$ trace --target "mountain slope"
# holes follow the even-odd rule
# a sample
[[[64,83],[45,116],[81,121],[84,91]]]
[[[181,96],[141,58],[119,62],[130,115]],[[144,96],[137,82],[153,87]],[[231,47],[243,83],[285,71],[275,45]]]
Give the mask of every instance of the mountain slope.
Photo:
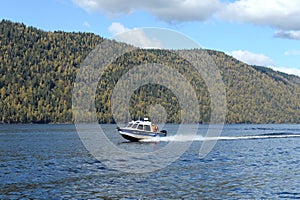
[[[105,39],[90,33],[47,32],[31,27],[27,27],[23,24],[2,20],[0,25],[0,123],[64,123],[73,121],[72,112],[72,90],[76,74],[82,61],[97,45]],[[209,54],[219,68],[226,88],[227,102],[227,123],[300,123],[300,78],[258,66],[249,66],[222,52],[207,50]],[[171,64],[179,71],[193,78],[193,73],[188,66],[189,64],[166,50],[141,50],[120,57],[111,65],[103,76],[104,81],[98,84],[96,99],[96,105],[98,120],[102,123],[110,123],[114,121],[111,111],[110,99],[112,94],[112,90],[121,76],[134,66],[147,63],[158,62],[162,64]],[[137,118],[148,114],[150,105],[154,103],[163,105],[168,115],[168,122],[180,122],[180,107],[177,99],[171,91],[159,85],[146,85],[135,91],[130,100],[130,113],[132,118]],[[208,122],[210,118],[210,99],[204,81],[196,78],[190,82],[196,89],[199,100],[201,99],[201,117],[198,121],[202,123]]]
[[[223,80],[227,86],[228,114],[228,122],[243,123],[286,123],[290,122],[295,123],[299,123],[300,118],[300,78],[296,76],[288,75],[281,72],[277,72],[265,67],[251,66],[245,64],[221,52],[211,52],[211,54],[214,58],[215,62],[223,73]]]

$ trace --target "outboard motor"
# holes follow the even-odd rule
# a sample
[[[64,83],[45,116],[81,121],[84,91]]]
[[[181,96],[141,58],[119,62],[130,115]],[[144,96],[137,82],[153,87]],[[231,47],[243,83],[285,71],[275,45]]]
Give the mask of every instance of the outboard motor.
[[[166,130],[163,130],[159,132],[164,134],[165,137],[167,135],[167,131]]]

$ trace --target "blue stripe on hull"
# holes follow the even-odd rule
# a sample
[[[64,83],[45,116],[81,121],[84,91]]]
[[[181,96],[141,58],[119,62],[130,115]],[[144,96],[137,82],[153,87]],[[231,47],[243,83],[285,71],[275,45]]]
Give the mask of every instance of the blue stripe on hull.
[[[123,133],[127,133],[143,136],[147,136],[154,137],[158,134],[153,132],[148,132],[135,130],[123,129],[119,129],[119,131],[122,131]]]
[[[118,131],[121,135],[124,138],[131,141],[137,141],[145,139],[151,139],[153,137],[163,137],[166,135],[163,133],[158,133],[142,131],[137,130],[125,129],[119,128]]]

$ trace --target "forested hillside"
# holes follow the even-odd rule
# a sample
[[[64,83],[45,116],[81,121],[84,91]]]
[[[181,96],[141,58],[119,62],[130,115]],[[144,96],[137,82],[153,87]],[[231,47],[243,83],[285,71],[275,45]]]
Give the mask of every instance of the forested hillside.
[[[104,39],[92,33],[47,32],[31,27],[27,27],[23,24],[2,20],[0,24],[0,123],[73,123],[72,108],[72,90],[76,75],[81,63],[88,54]],[[226,123],[300,123],[300,78],[258,66],[249,66],[221,52],[208,50],[209,55],[213,58],[220,70],[226,87],[227,103]],[[155,62],[172,65],[176,69],[190,77],[194,77],[189,63],[177,57],[168,50],[147,50],[141,49],[132,53],[126,54],[117,59],[108,69],[99,83],[95,99],[98,119],[100,123],[113,123],[110,101],[112,94],[112,90],[120,77],[128,71],[133,66]],[[154,103],[163,105],[167,113],[168,122],[180,122],[180,109],[178,101],[172,92],[166,88],[159,85],[149,84],[140,88],[133,93],[130,102],[130,113],[132,118],[142,117],[148,114],[150,105]],[[210,117],[210,98],[205,84],[202,79],[191,78],[191,83],[195,89],[201,106],[201,114],[200,123],[208,122]]]
[[[81,62],[85,57],[102,39],[102,38],[93,34],[83,33],[47,32],[31,27],[27,27],[23,24],[15,23],[3,20],[0,25],[0,100],[0,121],[6,123],[42,123],[59,122],[63,123],[72,121],[71,101],[71,95],[72,85],[76,74],[76,70],[80,65]]]

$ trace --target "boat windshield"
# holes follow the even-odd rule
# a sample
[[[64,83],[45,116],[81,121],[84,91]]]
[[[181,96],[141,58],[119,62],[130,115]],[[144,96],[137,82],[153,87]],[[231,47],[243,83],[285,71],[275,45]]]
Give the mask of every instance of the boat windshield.
[[[136,128],[137,127],[139,123],[135,123],[132,127],[132,128]]]
[[[127,126],[128,128],[132,127],[133,123],[131,122],[129,122]]]

